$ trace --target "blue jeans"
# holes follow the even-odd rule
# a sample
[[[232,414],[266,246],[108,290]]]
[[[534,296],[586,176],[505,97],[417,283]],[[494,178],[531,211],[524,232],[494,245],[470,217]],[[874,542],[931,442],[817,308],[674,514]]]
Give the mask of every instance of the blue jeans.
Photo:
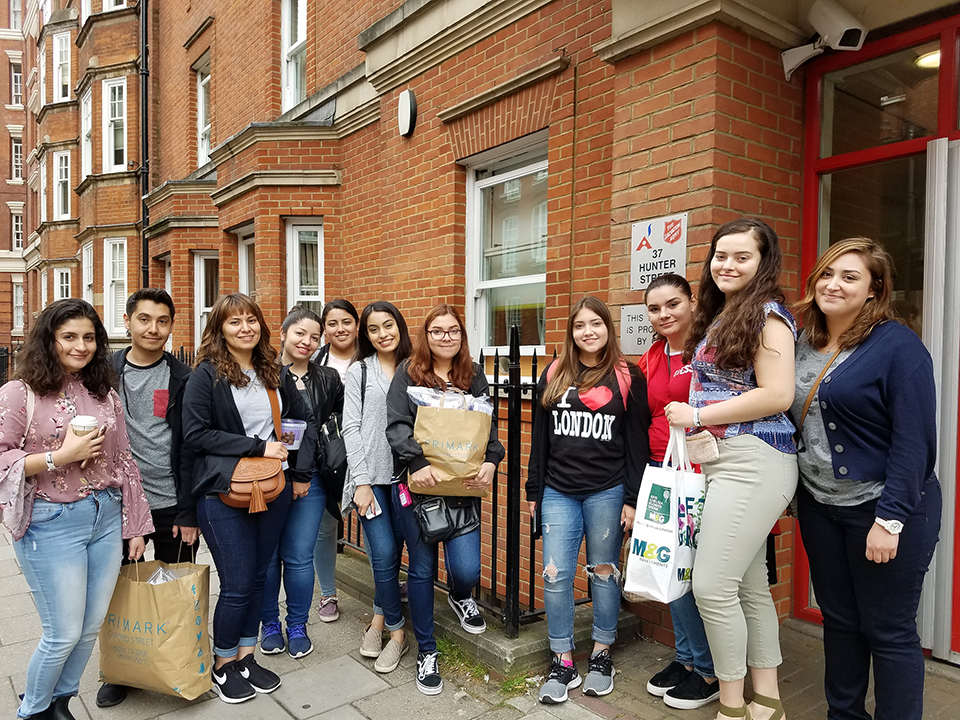
[[[438,545],[425,543],[421,538],[412,504],[404,509],[400,503],[396,483],[391,488],[391,501],[393,510],[407,548],[409,562],[407,579],[408,602],[419,653],[431,653],[437,651],[434,635],[434,574],[438,553]],[[444,542],[444,554],[451,596],[458,600],[469,598],[480,579],[480,529]]]
[[[693,592],[687,594],[669,604],[675,638],[676,661],[688,667],[693,667],[695,671],[703,677],[711,679],[715,677],[712,657],[702,619]],[[650,460],[648,464],[657,467],[662,467],[662,462]]]
[[[219,575],[220,593],[215,610],[213,623],[214,653],[217,657],[232,658],[237,654],[239,647],[252,647],[256,645],[259,629],[267,569],[277,549],[292,501],[292,485],[288,483],[281,495],[268,504],[266,512],[253,513],[224,504],[217,495],[206,495],[197,502],[197,513],[201,530],[213,557]]]
[[[403,538],[392,500],[392,485],[370,485],[371,490],[382,510],[381,514],[371,519],[360,516],[366,551],[372,570],[375,587],[374,612],[384,616],[385,626],[388,630],[393,631],[403,627],[405,623],[402,613],[399,586],[399,573],[403,544]]]
[[[265,581],[261,620],[263,624],[279,621],[279,598],[282,561],[282,577],[287,606],[286,623],[288,627],[307,623],[314,590],[314,550],[319,527],[326,508],[326,493],[318,477],[314,473],[308,494],[292,502],[280,539],[278,547],[267,569]]]
[[[621,593],[619,581],[619,559],[624,533],[620,521],[624,502],[623,487],[619,485],[593,494],[571,495],[561,493],[548,486],[544,490],[541,510],[544,589],[544,598],[551,652],[558,654],[574,650],[573,622],[574,618],[574,580],[577,570],[580,547],[586,537],[587,574],[590,580],[594,615],[592,637],[595,642],[610,645],[616,640]],[[597,565],[609,565],[613,572],[597,576],[594,572]]]
[[[865,559],[866,537],[875,522],[876,500],[851,507],[821,505],[802,486],[799,493],[799,520],[803,543],[808,555],[813,586],[823,617],[825,688],[829,720],[870,720],[865,707],[871,661],[873,665],[877,720],[921,720],[923,713],[924,660],[916,623],[922,584],[938,539],[942,501],[940,485],[935,478],[926,482],[914,513],[904,521],[895,558],[887,563],[876,563]]]
[[[318,530],[310,536],[315,539],[313,553],[313,562],[316,575],[323,596],[328,597],[336,594],[335,576],[339,521],[331,512],[321,512]],[[327,490],[322,481],[315,478],[311,485],[310,495],[314,493],[314,487],[318,498],[322,499],[321,511],[327,500]]]
[[[34,503],[32,519],[24,537],[14,543],[16,556],[31,590],[42,625],[42,637],[28,665],[24,698],[17,713],[21,718],[45,711],[54,698],[77,695],[81,678],[108,609],[118,576],[121,559],[121,490],[110,487],[71,503],[56,503],[38,499]]]

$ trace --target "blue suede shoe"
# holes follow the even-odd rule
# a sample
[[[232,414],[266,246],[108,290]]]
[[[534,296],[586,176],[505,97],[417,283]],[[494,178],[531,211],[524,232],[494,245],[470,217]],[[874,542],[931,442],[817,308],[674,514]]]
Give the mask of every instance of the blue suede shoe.
[[[287,645],[290,656],[296,659],[310,654],[314,649],[311,641],[307,634],[305,624],[300,624],[296,625],[287,625]]]
[[[263,624],[262,628],[260,646],[261,652],[266,655],[279,654],[285,649],[285,645],[280,621]]]

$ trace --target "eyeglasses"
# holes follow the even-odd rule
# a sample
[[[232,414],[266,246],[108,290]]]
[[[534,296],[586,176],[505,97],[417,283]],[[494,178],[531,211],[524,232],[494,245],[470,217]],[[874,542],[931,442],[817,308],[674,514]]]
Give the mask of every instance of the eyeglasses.
[[[446,335],[452,340],[459,340],[462,333],[460,328],[455,328],[446,331],[438,328],[434,328],[427,331],[433,340],[439,341],[442,340]]]

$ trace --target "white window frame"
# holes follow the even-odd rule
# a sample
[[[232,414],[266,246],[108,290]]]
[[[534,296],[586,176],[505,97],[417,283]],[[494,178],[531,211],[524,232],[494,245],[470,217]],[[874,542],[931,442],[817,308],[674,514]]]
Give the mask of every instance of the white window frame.
[[[18,107],[23,105],[23,87],[22,62],[13,62],[10,64],[11,72],[11,104]]]
[[[194,307],[195,347],[199,347],[207,317],[212,309],[212,305],[204,305],[203,301],[206,294],[206,282],[205,263],[212,261],[219,261],[219,253],[214,250],[194,250],[194,286],[195,290]]]
[[[9,6],[10,8],[10,29],[17,30],[22,30],[22,0],[10,0]]]
[[[92,304],[94,300],[94,248],[92,240],[81,247],[81,276],[82,286],[81,290],[83,299]]]
[[[92,0],[80,0],[80,24],[81,29],[86,20],[92,13]]]
[[[480,279],[482,264],[482,237],[481,222],[482,190],[487,187],[502,184],[512,187],[510,181],[549,170],[547,159],[536,160],[508,172],[493,175],[481,180],[477,179],[478,173],[500,164],[493,154],[487,162],[480,160],[467,167],[466,192],[466,322],[469,341],[477,356],[482,349],[486,357],[498,350],[505,353],[509,349],[507,345],[500,346],[490,345],[483,341],[489,336],[487,324],[488,320],[487,302],[490,290],[496,289],[546,284],[546,272],[484,281]],[[501,160],[516,156],[522,162],[522,156],[528,153],[542,157],[547,153],[540,143],[529,147],[526,151],[521,147],[512,152],[504,149]],[[523,354],[532,354],[535,350],[540,356],[547,351],[545,345],[525,345],[520,349]],[[511,196],[504,199],[510,201],[517,199]]]
[[[39,161],[39,189],[40,219],[41,223],[46,222],[47,218],[47,189],[46,185],[47,179],[47,154]]]
[[[71,100],[71,51],[70,32],[65,33],[59,33],[53,36],[53,65],[54,75],[53,102],[65,102]]]
[[[40,271],[40,304],[41,310],[46,308],[48,295],[48,285],[47,272],[45,269]]]
[[[248,280],[250,273],[250,269],[248,265],[248,249],[255,246],[255,236],[252,231],[243,233],[238,233],[238,263],[239,279],[238,286],[239,292],[243,293],[255,299],[256,287],[250,287]]]
[[[197,88],[197,103],[196,107],[197,121],[197,164],[200,168],[208,162],[211,145],[211,133],[210,72],[209,58],[203,65],[196,70]],[[206,105],[207,111],[207,117],[203,118],[203,109]]]
[[[72,297],[71,272],[71,268],[54,268],[54,301]]]
[[[12,282],[12,331],[22,333],[24,326],[24,313],[25,309],[24,298],[24,284],[22,280]]]
[[[173,296],[172,277],[172,257],[169,252],[157,259],[163,264],[164,289],[172,297]],[[176,330],[174,325],[165,345],[165,349],[169,352],[172,352],[174,347],[174,335]]]
[[[13,180],[23,181],[23,143],[21,137],[11,137],[11,176]]]
[[[54,197],[53,220],[69,220],[71,211],[71,197],[72,192],[70,184],[70,151],[60,151],[53,153],[53,166],[55,174],[54,181]]]
[[[322,218],[308,219],[307,218],[287,222],[287,306],[292,307],[303,302],[318,302],[322,304],[325,290],[324,275],[324,246],[323,223]],[[300,287],[299,248],[299,239],[297,234],[301,231],[316,231],[318,242],[317,256],[318,288],[316,295],[303,294]]]
[[[126,8],[126,0],[103,0],[103,7],[104,11],[117,10]]]
[[[307,88],[298,86],[300,64],[305,65],[306,61],[307,25],[306,0],[282,0],[281,32],[282,52],[282,110],[286,111],[295,106],[305,98]],[[298,36],[291,41],[291,21],[294,11],[292,7],[296,3],[297,26]]]
[[[103,173],[126,171],[127,157],[127,86],[126,77],[102,80],[103,130]],[[120,163],[114,163],[115,152],[113,127],[119,123],[122,129],[121,137],[123,138],[123,156]],[[111,91],[115,88],[121,88],[123,97],[119,116],[112,115],[114,104],[111,98]]]
[[[23,215],[22,211],[18,212],[11,212],[11,226],[12,248],[14,251],[23,249],[23,242],[24,238],[23,229]]]
[[[92,174],[93,147],[92,138],[93,134],[92,119],[92,89],[88,88],[81,98],[81,181]]]
[[[123,322],[123,315],[125,302],[127,295],[127,275],[126,238],[105,238],[103,244],[103,321],[109,335],[116,336],[124,336],[126,331]],[[116,247],[120,247],[120,256],[123,262],[123,271],[118,278],[114,273],[113,252]]]
[[[45,62],[45,41],[38,46],[38,61],[37,59],[38,69],[39,95],[40,107],[43,107],[46,103],[45,78],[46,71]]]

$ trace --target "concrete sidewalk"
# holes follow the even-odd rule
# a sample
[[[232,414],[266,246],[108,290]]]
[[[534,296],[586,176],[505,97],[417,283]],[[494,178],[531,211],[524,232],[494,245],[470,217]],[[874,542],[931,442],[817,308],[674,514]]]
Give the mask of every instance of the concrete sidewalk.
[[[408,652],[395,672],[381,676],[373,670],[373,661],[359,657],[358,646],[362,631],[369,619],[370,607],[341,592],[340,619],[331,625],[318,622],[315,613],[309,629],[316,650],[310,655],[297,661],[285,654],[264,658],[262,663],[283,675],[283,686],[274,693],[237,706],[227,706],[210,693],[192,703],[155,693],[134,690],[122,705],[107,710],[95,707],[98,684],[98,655],[96,649],[81,683],[81,697],[70,704],[77,719],[129,720],[215,718],[235,720],[276,720],[316,718],[326,720],[394,720],[399,717],[420,720],[519,720],[595,720],[599,718],[630,720],[664,720],[678,718],[704,720],[715,717],[717,704],[693,711],[675,711],[645,691],[647,679],[673,658],[673,649],[641,638],[623,637],[613,654],[616,668],[615,691],[604,698],[584,697],[574,690],[568,703],[557,706],[540,705],[536,699],[537,678],[533,678],[528,692],[517,697],[502,696],[496,681],[483,682],[445,672],[443,694],[431,698],[420,694],[415,685],[415,652]],[[30,594],[14,557],[9,535],[0,533],[0,718],[15,718],[18,692],[23,688],[27,664],[40,636],[40,626]],[[822,687],[822,645],[813,626],[797,621],[787,621],[780,634],[784,654],[781,689],[789,720],[811,720],[827,716]],[[925,689],[925,718],[960,719],[960,669],[929,660]],[[201,552],[200,562],[211,564],[211,609],[216,598],[218,579],[207,551]],[[492,621],[488,633],[499,633]]]

